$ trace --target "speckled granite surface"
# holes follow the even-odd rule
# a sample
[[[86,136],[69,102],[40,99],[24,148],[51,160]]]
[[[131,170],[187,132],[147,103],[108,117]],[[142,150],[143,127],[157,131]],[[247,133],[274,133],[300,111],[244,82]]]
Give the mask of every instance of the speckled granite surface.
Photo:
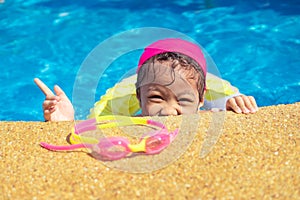
[[[258,113],[251,115],[239,115],[227,111],[223,131],[211,152],[204,158],[198,157],[203,141],[211,123],[214,113],[206,113],[200,114],[199,125],[195,134],[190,133],[193,138],[192,145],[180,147],[182,151],[180,157],[154,171],[142,173],[131,173],[129,169],[139,168],[126,158],[115,165],[97,160],[84,152],[52,152],[40,147],[39,142],[43,141],[55,144],[68,144],[65,139],[74,123],[68,122],[53,123],[37,122],[0,122],[0,136],[1,140],[0,157],[0,192],[0,199],[300,199],[300,102],[289,105],[282,105],[260,108]],[[177,117],[169,117],[167,123],[171,126],[176,126],[181,119]],[[153,165],[166,160],[159,156],[153,160],[147,161],[148,165]],[[188,127],[195,127],[193,123],[184,123]],[[196,116],[190,116],[192,122]],[[143,156],[138,156],[139,160],[143,160]],[[173,148],[180,144],[174,144]]]

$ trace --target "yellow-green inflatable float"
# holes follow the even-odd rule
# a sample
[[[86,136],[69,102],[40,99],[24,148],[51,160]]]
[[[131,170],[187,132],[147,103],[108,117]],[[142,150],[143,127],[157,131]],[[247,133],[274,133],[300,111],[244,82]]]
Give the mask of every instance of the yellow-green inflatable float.
[[[135,83],[138,75],[134,75],[124,79],[120,82],[116,84],[111,88],[107,90],[105,94],[101,97],[99,101],[95,103],[94,108],[91,109],[88,118],[93,118],[97,116],[106,115],[117,115],[134,116],[140,109],[139,101],[136,96],[136,90]],[[212,74],[207,73],[206,80],[206,87],[205,102],[203,108],[207,110],[214,108],[218,108],[224,110],[226,107],[226,102],[229,98],[240,95],[239,90],[228,82]]]

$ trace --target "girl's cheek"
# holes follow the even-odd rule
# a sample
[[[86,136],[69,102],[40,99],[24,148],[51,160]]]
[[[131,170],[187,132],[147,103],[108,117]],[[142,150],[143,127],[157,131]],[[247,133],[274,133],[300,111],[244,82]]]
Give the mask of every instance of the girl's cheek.
[[[160,111],[162,108],[162,106],[157,104],[149,104],[147,107],[148,114],[149,116],[153,116],[158,115]]]
[[[198,111],[198,107],[196,107],[192,106],[194,107],[186,107],[182,108],[182,114],[196,114]]]

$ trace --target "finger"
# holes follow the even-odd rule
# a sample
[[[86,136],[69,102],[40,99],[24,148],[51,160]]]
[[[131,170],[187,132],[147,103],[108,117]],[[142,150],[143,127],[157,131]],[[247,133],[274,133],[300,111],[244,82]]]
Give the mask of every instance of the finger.
[[[57,110],[57,107],[56,106],[52,106],[52,108],[51,106],[49,110],[50,112],[51,113],[52,113]]]
[[[45,101],[55,101],[53,100],[59,101],[60,99],[60,97],[56,96],[46,96]]]
[[[237,113],[241,113],[242,111],[237,104],[235,98],[232,98],[228,100],[227,103],[227,108],[228,110],[232,110]]]
[[[45,121],[52,121],[51,118],[51,114],[57,109],[55,108],[51,110],[44,110],[44,117]]]
[[[250,96],[248,97],[253,109],[253,113],[254,112],[258,111],[258,107],[255,99],[253,96]]]
[[[242,98],[244,102],[245,106],[249,111],[250,113],[254,113],[258,110],[255,99],[253,98],[255,97],[249,96],[242,96]]]
[[[57,101],[55,100],[45,100],[43,103],[43,108],[44,110],[48,110],[52,107],[55,107],[57,105]]]
[[[44,117],[45,121],[50,121],[51,118],[51,114],[49,110],[44,110]]]
[[[54,96],[53,92],[40,80],[41,79],[36,78],[34,80],[35,83],[46,96]]]
[[[237,105],[242,111],[242,112],[246,114],[250,112],[245,105],[245,98],[244,97],[246,96],[238,96],[237,98],[236,96],[236,101]]]
[[[52,106],[50,107],[48,108],[50,109],[46,109],[45,108],[44,113],[48,113],[51,114],[58,109],[56,108],[58,107]]]
[[[245,107],[250,113],[254,113],[255,111],[252,105],[248,96],[242,96],[243,102]]]
[[[64,95],[65,97],[65,94],[63,90],[57,85],[55,85],[54,88],[54,90],[57,96],[59,96]]]

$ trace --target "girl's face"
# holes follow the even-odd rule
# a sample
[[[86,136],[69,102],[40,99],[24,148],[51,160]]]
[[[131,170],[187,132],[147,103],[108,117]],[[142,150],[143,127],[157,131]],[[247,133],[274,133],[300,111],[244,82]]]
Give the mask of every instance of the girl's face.
[[[199,108],[203,105],[203,100],[199,101],[199,95],[197,89],[196,80],[187,78],[184,74],[177,70],[172,70],[171,67],[160,65],[155,65],[155,70],[149,70],[143,79],[142,83],[140,84],[138,96],[143,116],[156,116],[154,115],[163,116],[171,115],[192,114],[197,113]]]

